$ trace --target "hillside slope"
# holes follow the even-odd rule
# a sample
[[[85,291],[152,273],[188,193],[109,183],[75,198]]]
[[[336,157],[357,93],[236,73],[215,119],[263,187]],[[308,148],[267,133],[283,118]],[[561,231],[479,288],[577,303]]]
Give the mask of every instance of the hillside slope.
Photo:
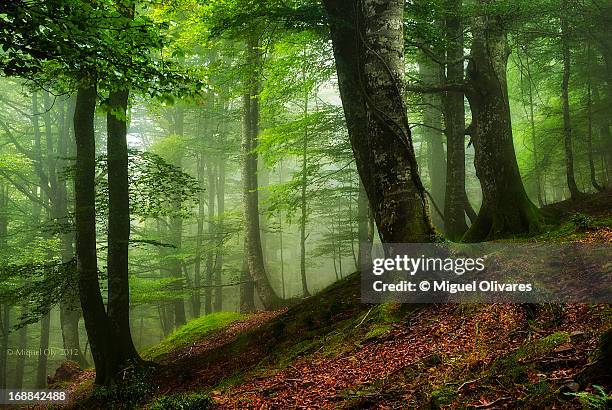
[[[91,394],[91,373],[81,373],[71,384],[72,408],[108,407],[140,407],[156,409],[217,407],[230,409],[263,408],[579,408],[588,401],[604,406],[596,385],[610,393],[611,379],[598,347],[604,333],[609,339],[612,320],[610,305],[549,305],[540,307],[534,319],[528,320],[525,307],[520,305],[406,305],[394,304],[368,305],[360,303],[359,274],[354,274],[288,309],[237,317],[181,347],[160,349],[161,353],[149,356],[158,364],[134,383],[115,391],[98,390]],[[577,218],[574,209],[564,211],[559,205],[554,211],[565,218],[555,229],[537,239],[564,240],[587,242],[612,242],[610,195],[606,194],[586,199],[588,203]]]

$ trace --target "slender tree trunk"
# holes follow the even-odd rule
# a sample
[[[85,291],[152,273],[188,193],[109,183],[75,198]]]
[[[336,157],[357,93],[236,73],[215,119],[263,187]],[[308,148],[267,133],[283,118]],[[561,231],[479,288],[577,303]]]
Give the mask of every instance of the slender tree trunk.
[[[308,108],[309,101],[308,88],[305,82],[304,86],[303,113],[305,124],[304,132],[302,140],[302,156],[301,160],[302,164],[301,177],[301,186],[300,209],[301,213],[300,222],[300,273],[302,288],[302,297],[306,297],[310,296],[307,283],[306,268],[306,243],[307,209],[307,187],[308,181],[307,177],[308,167],[308,147],[309,131],[307,122],[308,120]],[[302,80],[306,82],[305,68],[303,66],[302,73]]]
[[[215,274],[214,281],[216,286],[213,307],[215,311],[222,311],[223,290],[222,281],[223,264],[224,242],[224,221],[223,221],[225,209],[225,155],[223,151],[223,147],[224,141],[220,141],[221,151],[218,161],[217,184],[216,190],[217,200],[217,218],[216,241]]]
[[[281,301],[270,284],[266,273],[263,256],[260,231],[258,190],[257,167],[258,158],[256,150],[259,131],[258,127],[259,115],[259,99],[260,85],[259,80],[261,65],[261,57],[257,42],[251,39],[247,43],[247,65],[250,69],[249,77],[246,82],[243,98],[243,126],[242,147],[243,165],[242,174],[244,190],[243,191],[245,214],[245,251],[248,269],[260,298],[266,309],[274,309],[281,305]]]
[[[477,219],[464,236],[464,240],[473,242],[492,239],[511,234],[539,231],[541,221],[538,209],[528,198],[521,179],[514,149],[506,77],[507,60],[509,53],[505,34],[497,17],[485,14],[474,19],[472,26],[473,41],[470,61],[467,72],[471,87],[467,94],[472,110],[472,139],[475,151],[475,168],[483,191],[483,201]],[[486,0],[479,0],[485,9]]]
[[[183,217],[176,215],[170,216],[170,227],[172,242],[175,247],[175,255],[171,263],[171,274],[174,279],[173,287],[175,291],[179,293],[175,298],[173,302],[174,308],[174,324],[177,328],[186,323],[186,319],[184,299],[182,293],[184,289],[184,281],[182,265],[179,255],[182,245]],[[183,107],[177,106],[175,112],[174,126],[176,135],[183,136],[184,132],[184,114]],[[175,210],[179,210],[181,206],[180,199],[174,204]],[[182,156],[177,161],[177,166],[182,168]]]
[[[75,361],[83,368],[87,367],[88,363],[80,347],[79,326],[78,326],[81,315],[77,285],[77,276],[71,278],[71,283],[60,302],[60,320],[62,332],[63,346],[66,353],[66,359]],[[74,117],[74,98],[69,96],[68,107],[64,107],[66,101],[61,100],[60,128],[58,142],[58,160],[57,167],[63,171],[67,166],[65,159],[70,156],[70,122],[65,119]],[[65,179],[57,177],[57,192],[55,196],[55,206],[57,210],[58,222],[65,226],[69,226],[68,193]],[[62,232],[60,235],[62,263],[70,263],[74,258],[74,232]]]
[[[567,183],[570,193],[571,198],[575,200],[580,196],[580,193],[575,180],[574,171],[574,165],[572,141],[572,134],[569,101],[570,59],[569,37],[569,26],[566,18],[561,17],[561,43],[563,63],[562,93],[563,113],[564,148],[565,154],[566,176]],[[567,0],[562,3],[568,8]]]
[[[42,318],[40,322],[41,330],[40,328],[39,355],[37,364],[36,379],[35,384],[37,388],[46,388],[47,384],[47,370],[49,341],[50,335],[50,312],[47,312]]]
[[[430,193],[433,201],[439,210],[443,210],[445,201],[446,177],[447,169],[443,141],[444,135],[441,131],[442,125],[442,108],[440,95],[432,93],[427,93],[423,95],[423,121],[422,132],[423,138],[427,143],[427,161],[431,188]],[[425,85],[440,83],[441,79],[439,74],[440,70],[427,56],[421,55],[418,63],[421,80]],[[432,219],[436,226],[444,231],[444,224],[443,215],[440,215],[436,212],[432,212]]]
[[[538,157],[538,149],[536,135],[533,93],[533,83],[531,75],[531,68],[528,53],[525,54],[527,72],[529,107],[529,117],[531,137],[533,161],[534,163],[534,174],[535,178],[538,203],[540,207],[544,205],[544,201],[542,195],[542,188],[541,175]]]
[[[201,192],[198,203],[197,228],[196,249],[195,253],[194,272],[194,285],[195,289],[193,295],[193,311],[195,317],[199,317],[201,308],[201,292],[200,288],[201,284],[201,272],[202,252],[204,229],[204,215],[205,209],[204,196]],[[204,176],[205,170],[204,157],[204,153],[199,153],[197,163],[197,174],[199,187],[204,185]],[[205,303],[209,299],[208,286],[205,290]]]
[[[592,142],[593,138],[593,111],[592,107],[593,103],[592,92],[592,80],[591,82],[590,71],[587,80],[587,145],[590,176],[590,180],[593,187],[598,191],[602,191],[603,187],[597,182]],[[590,46],[587,46],[587,59],[590,60]]]
[[[0,389],[4,389],[8,388],[8,370],[7,366],[8,358],[8,342],[10,327],[9,323],[10,317],[10,307],[8,303],[0,304],[0,350]]]
[[[349,134],[359,173],[367,194],[382,241],[387,243],[420,242],[429,242],[434,232],[429,215],[428,205],[419,175],[403,98],[404,78],[403,1],[363,0],[359,3],[351,0],[325,0],[324,3],[328,13],[341,97]]]
[[[279,234],[279,239],[280,261],[281,278],[282,292],[282,298],[285,299],[286,297],[285,271],[284,269],[285,265],[284,256],[283,233],[283,215],[282,210],[279,210],[278,220],[279,226],[278,230]],[[283,183],[283,162],[281,157],[279,164],[279,184],[282,185]]]
[[[464,93],[460,91],[447,91],[443,97],[443,111],[447,143],[447,167],[444,211],[445,233],[450,240],[460,240],[468,228],[464,215],[471,210],[466,194],[465,183],[465,116]],[[448,9],[453,11],[446,17],[445,26],[445,34],[448,44],[446,52],[446,58],[448,62],[446,78],[449,83],[460,83],[464,81],[464,62],[463,58],[464,52],[464,42],[461,12],[462,6],[462,0],[447,0]]]
[[[205,282],[207,285],[205,292],[205,313],[208,314],[212,312],[212,289],[214,269],[214,259],[215,255],[214,246],[216,241],[215,230],[215,212],[216,178],[216,173],[214,167],[214,161],[209,157],[207,167],[207,191],[208,195],[207,210],[207,240],[206,242],[208,247],[206,259],[206,277]]]
[[[12,384],[10,387],[14,389],[20,389],[23,387],[24,375],[25,363],[26,355],[19,355],[16,357],[14,379]],[[18,349],[24,351],[27,347],[28,325],[23,325],[18,332]],[[25,304],[21,309],[23,315],[27,314],[27,308]]]
[[[98,279],[96,247],[95,192],[95,156],[94,115],[96,103],[96,88],[92,87],[78,89],[74,121],[76,148],[75,198],[76,240],[76,248],[79,294],[88,338],[96,371],[95,384],[109,384],[114,379],[117,366],[115,354],[110,337],[110,326],[106,314]]]
[[[107,157],[108,179],[108,241],[107,256],[108,278],[108,316],[121,366],[130,361],[141,361],[140,357],[134,346],[130,328],[129,283],[129,270],[128,263],[130,228],[129,193],[128,177],[127,108],[129,91],[125,89],[111,92],[109,98],[110,110],[107,115]]]

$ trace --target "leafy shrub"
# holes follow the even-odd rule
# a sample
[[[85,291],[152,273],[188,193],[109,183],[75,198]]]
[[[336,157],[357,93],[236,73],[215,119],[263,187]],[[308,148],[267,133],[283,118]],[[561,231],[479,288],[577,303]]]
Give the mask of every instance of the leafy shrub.
[[[137,369],[126,375],[126,380],[110,387],[102,386],[94,388],[91,398],[96,402],[100,404],[105,404],[110,408],[132,409],[137,407],[139,403],[145,400],[158,389],[151,382],[151,369],[146,368],[144,369]]]
[[[577,213],[572,216],[572,222],[576,225],[577,229],[582,231],[591,228],[593,224],[593,221],[591,217],[585,214],[581,213]]]
[[[213,407],[214,401],[207,395],[199,393],[190,394],[181,393],[167,396],[162,396],[155,401],[150,408],[152,410],[205,410]]]

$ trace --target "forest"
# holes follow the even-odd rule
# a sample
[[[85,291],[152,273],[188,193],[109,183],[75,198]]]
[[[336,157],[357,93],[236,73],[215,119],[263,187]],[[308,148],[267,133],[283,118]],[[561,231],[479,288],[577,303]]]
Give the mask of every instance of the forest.
[[[18,408],[271,409],[608,408],[612,403],[612,270],[612,185],[612,0],[12,0],[0,1],[0,404]],[[584,266],[600,275],[604,303],[361,303],[360,281],[372,259],[373,246],[384,244],[484,244],[539,244],[607,248],[602,266]],[[57,392],[47,400],[19,392]]]

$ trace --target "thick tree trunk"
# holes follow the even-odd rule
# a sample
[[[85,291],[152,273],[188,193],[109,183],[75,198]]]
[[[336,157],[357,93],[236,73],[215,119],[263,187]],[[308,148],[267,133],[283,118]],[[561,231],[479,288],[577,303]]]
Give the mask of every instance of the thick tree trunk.
[[[249,77],[246,82],[243,98],[243,124],[242,149],[243,165],[242,169],[243,187],[243,197],[245,212],[245,252],[248,268],[256,289],[263,304],[266,309],[274,309],[281,305],[281,301],[270,284],[265,270],[260,231],[257,166],[258,156],[256,151],[259,129],[258,123],[259,119],[259,99],[260,85],[259,80],[261,65],[261,55],[256,41],[251,40],[247,41],[247,65],[250,69]]]
[[[201,288],[202,250],[204,230],[205,204],[204,197],[204,193],[200,193],[199,195],[197,219],[197,229],[196,246],[194,266],[194,290],[192,296],[192,308],[194,317],[199,317],[201,309]],[[197,159],[197,175],[199,187],[204,185],[204,176],[205,170],[204,157],[204,153],[199,153]],[[208,297],[208,287],[205,290],[205,304]]]
[[[122,366],[131,361],[141,361],[140,357],[134,346],[131,333],[130,323],[128,255],[129,251],[130,223],[128,171],[127,120],[128,89],[110,92],[109,101],[111,110],[107,113],[107,157],[108,179],[108,241],[107,256],[108,278],[108,316],[113,335],[113,342],[116,346],[119,361]]]
[[[324,3],[328,13],[341,97],[349,134],[359,173],[369,199],[381,239],[384,243],[419,242],[430,241],[434,231],[430,218],[426,197],[419,175],[403,98],[404,59],[403,24],[404,1],[363,0],[359,2],[351,0],[325,0]]]
[[[560,22],[561,28],[561,43],[563,63],[562,92],[563,116],[563,125],[564,145],[566,172],[566,177],[567,185],[569,189],[571,198],[575,200],[580,194],[575,180],[574,169],[573,149],[572,144],[572,134],[569,101],[570,60],[570,52],[568,34],[569,29],[567,19],[562,17]]]
[[[96,103],[96,88],[92,86],[87,88],[82,88],[78,90],[74,120],[76,148],[75,198],[76,240],[76,249],[79,293],[83,315],[96,371],[95,384],[108,384],[113,381],[117,367],[117,363],[110,336],[110,326],[106,314],[98,279],[96,244],[95,197],[95,156],[94,115]]]
[[[507,60],[509,53],[505,34],[500,27],[501,23],[493,16],[484,15],[475,19],[472,25],[473,38],[470,61],[467,72],[471,87],[467,94],[472,110],[472,139],[475,150],[475,168],[482,187],[483,201],[477,218],[464,237],[465,241],[476,241],[487,240],[511,234],[533,232],[539,229],[540,225],[539,211],[527,196],[520,176],[513,143],[506,77]]]

